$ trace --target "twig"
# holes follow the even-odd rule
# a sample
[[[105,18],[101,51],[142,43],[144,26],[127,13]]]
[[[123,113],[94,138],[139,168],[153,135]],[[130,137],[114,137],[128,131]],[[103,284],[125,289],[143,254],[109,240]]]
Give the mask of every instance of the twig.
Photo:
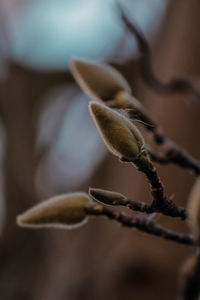
[[[153,70],[152,65],[151,51],[148,43],[143,34],[137,27],[137,26],[129,21],[122,8],[118,2],[118,5],[121,15],[123,21],[129,31],[135,36],[138,46],[140,53],[140,57],[138,61],[139,65],[139,69],[142,77],[145,82],[153,89],[160,93],[165,94],[171,94],[177,92],[185,94],[189,94],[200,101],[200,91],[197,91],[190,80],[186,78],[176,78],[172,79],[168,82],[163,82],[155,75]]]
[[[193,237],[191,235],[179,233],[175,231],[171,230],[168,229],[158,224],[154,221],[143,215],[135,216],[137,217],[132,217],[128,216],[123,213],[116,211],[113,210],[101,205],[97,205],[89,208],[87,208],[87,214],[90,215],[101,216],[105,216],[118,222],[124,225],[122,226],[135,228],[146,233],[179,243],[187,245],[193,245],[194,243]]]
[[[134,165],[136,165],[139,171],[140,171],[145,174],[151,186],[151,190],[153,198],[153,200],[151,206],[154,212],[161,212],[166,215],[173,217],[180,217],[184,221],[187,217],[187,213],[185,208],[180,207],[176,206],[176,204],[164,194],[164,190],[163,185],[156,171],[156,169],[151,162],[151,161],[141,156],[138,160],[134,161]]]
[[[167,201],[167,207],[162,208],[164,207],[162,205],[160,209],[160,205],[155,205],[154,201],[150,204],[142,202],[139,202],[128,198],[120,193],[115,192],[111,191],[101,190],[103,189],[90,188],[89,191],[90,196],[96,201],[106,204],[118,206],[123,206],[128,208],[134,211],[150,214],[154,213],[158,213],[158,212],[168,216],[175,217],[179,217],[183,219],[187,218],[187,213],[186,209],[179,207],[176,206],[175,209],[171,208],[170,209]],[[174,203],[173,206],[174,208]]]
[[[122,204],[120,204],[134,211],[136,211],[149,214],[154,213],[155,211],[151,204],[143,203],[145,202],[140,202],[130,199],[126,198],[126,203]]]
[[[173,163],[183,168],[192,170],[196,176],[200,176],[200,161],[194,158],[187,152],[186,151],[175,144],[170,143],[166,142],[165,152],[161,154],[158,154],[152,151],[149,151],[149,154],[152,160],[161,164],[166,164]],[[168,141],[170,141],[169,138]]]
[[[138,119],[142,121],[147,130],[151,131],[153,135],[154,141],[159,145],[163,147],[163,153],[160,157],[156,155],[151,155],[154,160],[155,161],[166,164],[169,163],[173,163],[178,165],[186,169],[192,169],[195,174],[196,175],[200,175],[200,161],[191,156],[188,152],[183,149],[176,144],[169,138],[167,137],[160,127],[160,126],[155,123],[148,114],[145,109],[143,109],[139,111],[134,110],[130,107],[128,110],[128,114],[131,119],[137,118]]]

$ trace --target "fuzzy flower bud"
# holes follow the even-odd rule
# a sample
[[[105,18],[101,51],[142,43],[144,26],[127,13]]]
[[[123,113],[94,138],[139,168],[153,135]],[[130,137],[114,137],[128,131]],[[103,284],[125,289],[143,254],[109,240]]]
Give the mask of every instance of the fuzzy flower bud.
[[[144,141],[142,136],[136,126],[131,123],[128,118],[109,108],[104,105],[92,101],[89,105],[90,112],[102,138],[104,142],[107,147],[114,155],[118,156],[121,160],[132,161],[136,160],[139,156],[144,148]]]
[[[91,188],[90,187],[89,192],[90,196],[95,200],[99,202],[101,202],[108,205],[124,205],[128,202],[127,201],[126,197],[119,193],[111,191],[101,189]]]
[[[86,193],[68,193],[70,194],[65,194],[53,197],[31,208],[23,213],[17,217],[17,223],[19,226],[37,228],[47,227],[56,228],[65,228],[69,229],[71,228],[78,227],[87,221],[86,208],[91,205],[91,201],[89,197]]]
[[[113,99],[117,93],[121,91],[125,91],[131,94],[131,90],[129,85],[123,76],[117,71],[112,67],[106,64],[102,63],[95,63],[84,60],[74,59],[71,62],[71,69],[74,76],[76,80],[84,92],[89,95],[89,96],[98,100],[107,101]]]

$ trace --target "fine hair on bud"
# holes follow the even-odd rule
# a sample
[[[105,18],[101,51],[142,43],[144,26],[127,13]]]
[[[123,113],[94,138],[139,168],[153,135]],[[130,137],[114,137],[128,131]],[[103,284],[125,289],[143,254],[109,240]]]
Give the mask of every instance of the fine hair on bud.
[[[195,183],[190,193],[188,201],[188,207],[190,226],[192,231],[198,244],[200,244],[200,178],[197,178]]]
[[[129,119],[117,112],[109,108],[102,104],[92,101],[89,104],[90,112],[100,134],[104,142],[107,147],[114,155],[118,156],[121,160],[132,161],[136,160],[141,154],[144,147],[144,142],[143,138],[141,134],[137,128]]]
[[[125,205],[127,201],[126,197],[119,193],[102,189],[93,188],[89,188],[89,195],[95,200],[99,202],[101,202],[108,205]]]
[[[74,76],[77,82],[85,93],[86,93],[91,97],[97,100],[107,101],[113,99],[116,94],[121,91],[126,91],[131,94],[131,90],[129,85],[123,76],[116,70],[112,67],[104,63],[100,63],[77,59],[73,59],[71,62],[71,69]]]
[[[85,193],[78,192],[74,193],[64,194],[57,196],[51,198],[31,208],[23,213],[17,217],[17,224],[22,227],[41,228],[45,227],[58,228],[64,228],[69,229],[73,228],[78,227],[83,224],[87,221],[87,216],[86,211],[87,207],[92,206],[92,201],[89,196]]]

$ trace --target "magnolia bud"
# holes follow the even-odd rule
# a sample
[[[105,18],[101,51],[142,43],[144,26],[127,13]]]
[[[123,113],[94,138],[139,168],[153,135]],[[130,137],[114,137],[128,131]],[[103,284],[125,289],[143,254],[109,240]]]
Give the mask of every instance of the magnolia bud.
[[[121,160],[132,161],[136,160],[141,153],[144,147],[144,141],[142,136],[139,131],[134,124],[130,122],[129,119],[115,111],[103,105],[92,101],[89,105],[90,112],[96,125],[105,144],[110,151],[121,159]]]
[[[104,204],[111,205],[123,205],[127,204],[127,198],[121,194],[119,193],[106,190],[93,188],[90,188],[89,191],[89,193],[93,199],[99,202],[103,202]]]
[[[199,243],[200,243],[200,179],[198,178],[195,183],[191,191],[188,202],[188,207],[189,217],[191,229],[195,236],[196,241]]]
[[[17,217],[17,223],[19,226],[37,228],[47,227],[56,228],[72,228],[77,227],[81,225],[86,222],[87,218],[86,212],[86,208],[92,203],[89,197],[86,193],[71,193],[69,194],[65,194],[53,197],[48,200],[41,203],[26,211],[22,214]]]
[[[98,100],[107,101],[113,99],[116,94],[121,91],[126,91],[131,94],[131,90],[129,85],[123,76],[117,71],[112,67],[106,64],[102,63],[95,63],[83,60],[73,59],[71,62],[71,69],[74,76],[76,80],[85,93],[89,95],[89,96]]]

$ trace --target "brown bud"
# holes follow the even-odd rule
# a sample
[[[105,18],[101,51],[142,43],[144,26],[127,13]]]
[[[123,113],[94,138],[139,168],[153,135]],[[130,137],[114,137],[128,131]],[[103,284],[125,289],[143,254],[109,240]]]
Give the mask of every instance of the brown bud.
[[[113,99],[116,94],[121,91],[126,91],[131,94],[131,90],[129,85],[123,76],[117,71],[112,67],[108,65],[103,63],[91,62],[85,60],[73,59],[71,62],[71,69],[74,76],[76,80],[85,93],[87,93],[89,96],[98,100],[107,101]]]
[[[129,121],[129,119],[117,112],[109,108],[102,104],[91,101],[89,105],[90,111],[94,121],[96,125],[105,144],[110,151],[121,159],[121,160],[132,161],[136,160],[142,152],[144,145],[144,141],[142,136],[139,131],[134,124]]]
[[[61,228],[72,228],[77,227],[83,224],[87,220],[86,209],[91,203],[89,196],[85,193],[68,193],[70,194],[65,194],[53,197],[48,200],[41,203],[26,211],[17,217],[17,223],[19,226],[36,228],[49,227],[54,228],[52,227]]]
[[[127,202],[127,198],[121,194],[116,192],[101,189],[91,188],[90,187],[89,192],[90,196],[95,200],[99,202],[103,202],[104,204],[111,205],[125,205]]]
[[[190,224],[191,229],[194,234],[196,239],[199,244],[200,242],[200,179],[198,178],[195,183],[191,191],[188,202],[188,208]]]

